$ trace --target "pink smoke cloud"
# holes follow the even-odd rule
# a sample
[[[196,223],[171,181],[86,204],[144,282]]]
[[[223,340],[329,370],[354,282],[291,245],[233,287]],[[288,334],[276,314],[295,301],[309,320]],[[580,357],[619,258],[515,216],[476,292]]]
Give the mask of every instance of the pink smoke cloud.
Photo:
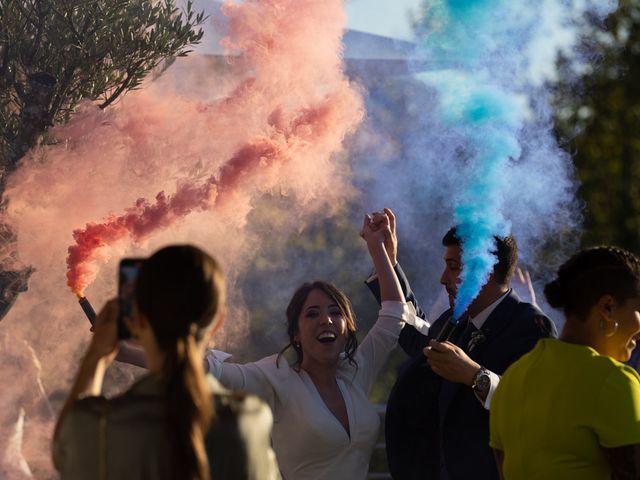
[[[49,137],[58,142],[31,153],[10,180],[7,220],[17,229],[20,259],[36,268],[28,288],[2,323],[3,330],[13,337],[27,339],[42,361],[42,383],[48,391],[67,388],[74,362],[89,334],[86,319],[64,285],[68,282],[78,294],[90,285],[90,295],[95,307],[115,292],[115,267],[109,262],[125,254],[145,255],[162,245],[175,242],[191,242],[202,246],[222,260],[232,285],[235,273],[246,267],[254,246],[245,234],[247,217],[265,193],[282,194],[288,201],[293,222],[304,222],[321,212],[336,208],[353,192],[346,168],[339,160],[344,137],[355,130],[364,114],[359,90],[347,80],[342,70],[341,41],[345,19],[341,0],[248,0],[224,6],[228,21],[228,36],[224,43],[232,54],[226,64],[205,56],[180,59],[158,79],[150,81],[104,112],[85,103],[67,125],[52,129]],[[227,323],[224,334],[233,335],[247,327],[239,316],[227,315],[236,321]]]
[[[161,156],[204,160],[202,171],[212,170],[213,175],[203,183],[193,177],[183,180],[173,195],[168,196],[162,191],[155,196],[155,204],[140,198],[121,215],[110,214],[101,223],[91,223],[73,233],[76,245],[69,247],[67,284],[79,295],[98,273],[95,264],[100,258],[99,250],[129,236],[135,242],[143,241],[156,231],[168,227],[194,210],[204,210],[215,207],[219,193],[241,189],[246,180],[260,178],[263,187],[278,184],[288,187],[300,181],[287,182],[286,171],[278,170],[282,163],[294,160],[305,163],[310,170],[318,168],[318,160],[325,160],[340,149],[344,136],[355,128],[362,116],[360,98],[341,72],[340,41],[344,16],[339,2],[302,2],[282,1],[257,1],[225,5],[224,10],[229,19],[229,35],[224,41],[229,51],[239,52],[239,58],[253,74],[238,85],[227,97],[207,103],[165,97],[157,100],[161,108],[154,111],[147,108],[144,123],[132,117],[123,124],[133,152],[151,165],[157,152],[157,135],[162,131],[173,140]],[[204,138],[219,137],[208,144],[194,144],[192,127],[179,136],[166,130],[178,122],[187,126],[199,125]],[[72,138],[85,130],[76,122],[57,132],[58,137]],[[127,99],[119,109],[139,111],[136,99]],[[103,155],[120,142],[97,141]],[[234,152],[228,159],[224,159],[233,148]]]
[[[135,242],[144,241],[156,231],[168,227],[194,210],[204,210],[216,207],[218,194],[242,189],[248,180],[260,179],[263,188],[279,184],[286,188],[301,184],[299,178],[289,181],[286,170],[279,169],[284,162],[297,161],[313,171],[340,149],[344,136],[355,128],[363,115],[359,93],[348,83],[341,70],[340,41],[344,16],[339,2],[302,2],[280,1],[257,1],[225,5],[224,12],[228,16],[230,35],[223,41],[229,50],[239,53],[239,58],[253,74],[238,85],[228,96],[213,102],[203,103],[167,97],[156,99],[161,108],[144,109],[145,122],[132,117],[122,125],[134,153],[152,165],[157,152],[157,135],[162,131],[173,141],[163,149],[162,156],[204,160],[202,171],[210,170],[214,174],[203,183],[194,177],[183,179],[172,196],[160,191],[155,197],[155,204],[140,198],[121,215],[110,214],[100,223],[90,223],[72,233],[77,244],[69,247],[67,282],[74,292],[80,295],[97,274],[96,263],[100,258],[99,250],[128,236]],[[57,132],[58,137],[72,138],[85,130],[77,122]],[[209,144],[194,144],[192,125],[199,125],[204,139],[219,136]],[[135,98],[124,101],[121,110],[131,108],[140,112]],[[169,131],[177,122],[190,127],[180,135]],[[108,145],[121,143],[98,141],[102,155],[109,152]],[[170,179],[176,173],[168,171]]]

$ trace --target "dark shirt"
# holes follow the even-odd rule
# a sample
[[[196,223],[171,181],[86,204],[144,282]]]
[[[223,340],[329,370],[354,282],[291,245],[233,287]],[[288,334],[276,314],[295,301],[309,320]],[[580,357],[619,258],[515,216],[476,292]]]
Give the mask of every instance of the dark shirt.
[[[163,480],[171,478],[171,443],[166,433],[165,407],[158,378],[153,375],[146,375],[121,396],[110,399],[102,397],[89,397],[76,401],[64,419],[54,445],[54,457],[62,480]],[[271,411],[266,404],[254,396],[231,393],[225,389],[212,376],[207,377],[215,407],[215,419],[205,439],[205,446],[209,461],[211,477],[218,480],[270,480],[280,478],[270,442],[272,419]]]

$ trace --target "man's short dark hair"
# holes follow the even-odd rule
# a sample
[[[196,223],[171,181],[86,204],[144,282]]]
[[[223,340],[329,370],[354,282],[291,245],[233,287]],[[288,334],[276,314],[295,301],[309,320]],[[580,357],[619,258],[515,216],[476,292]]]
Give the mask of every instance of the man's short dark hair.
[[[515,271],[518,259],[518,250],[517,243],[511,234],[505,237],[494,236],[497,249],[491,253],[496,255],[498,261],[494,266],[493,272],[495,281],[501,284],[506,284]],[[444,247],[452,246],[462,246],[461,240],[457,234],[457,227],[453,227],[443,236],[442,243]]]

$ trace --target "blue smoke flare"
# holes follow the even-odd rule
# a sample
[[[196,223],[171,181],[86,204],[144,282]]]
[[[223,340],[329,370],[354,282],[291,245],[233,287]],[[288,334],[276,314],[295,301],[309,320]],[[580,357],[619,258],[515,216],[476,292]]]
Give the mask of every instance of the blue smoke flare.
[[[603,16],[615,7],[615,2],[601,1],[593,4],[586,0],[545,0],[538,2],[523,0],[433,0],[425,3],[425,15],[420,28],[426,33],[422,46],[428,63],[446,68],[416,75],[418,79],[436,92],[438,101],[435,113],[444,127],[459,143],[455,152],[456,159],[442,159],[457,163],[464,173],[452,195],[454,219],[462,242],[463,269],[453,314],[459,319],[487,281],[496,262],[494,236],[507,236],[512,230],[512,219],[520,215],[509,202],[507,193],[513,189],[513,166],[536,157],[530,151],[523,153],[524,147],[549,144],[552,137],[544,87],[545,80],[554,79],[556,54],[560,51],[572,56],[585,10],[590,9]],[[544,171],[539,170],[534,181],[547,182]],[[538,189],[527,190],[525,182],[521,194],[526,198]],[[558,163],[563,161],[562,155],[557,155]]]

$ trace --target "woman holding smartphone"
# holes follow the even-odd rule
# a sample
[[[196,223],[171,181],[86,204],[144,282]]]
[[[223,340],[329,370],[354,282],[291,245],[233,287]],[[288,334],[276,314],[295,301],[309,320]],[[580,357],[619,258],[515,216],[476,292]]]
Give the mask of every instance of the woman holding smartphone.
[[[376,377],[396,343],[404,321],[411,315],[384,247],[385,233],[389,234],[389,219],[385,218],[384,225],[373,227],[366,218],[362,232],[379,278],[382,304],[378,319],[361,344],[357,346],[355,319],[350,303],[343,293],[327,282],[318,281],[302,285],[294,294],[287,309],[287,333],[296,358],[291,365],[278,354],[244,365],[225,363],[217,352],[211,350],[207,355],[210,370],[226,387],[245,390],[260,395],[271,407],[274,415],[273,446],[284,478],[299,480],[346,479],[363,480],[367,475],[369,462],[379,431],[379,414],[367,398]]]
[[[58,421],[54,436],[54,463],[63,479],[200,479],[271,479],[280,478],[270,443],[272,416],[267,406],[256,397],[234,394],[224,389],[213,377],[204,375],[202,360],[206,341],[220,323],[224,296],[224,281],[215,259],[193,246],[173,246],[162,249],[143,262],[135,287],[135,311],[127,325],[143,348],[150,373],[119,397],[107,399],[101,395],[104,372],[118,353],[117,323],[118,302],[114,300],[107,303],[98,316],[93,337]]]

